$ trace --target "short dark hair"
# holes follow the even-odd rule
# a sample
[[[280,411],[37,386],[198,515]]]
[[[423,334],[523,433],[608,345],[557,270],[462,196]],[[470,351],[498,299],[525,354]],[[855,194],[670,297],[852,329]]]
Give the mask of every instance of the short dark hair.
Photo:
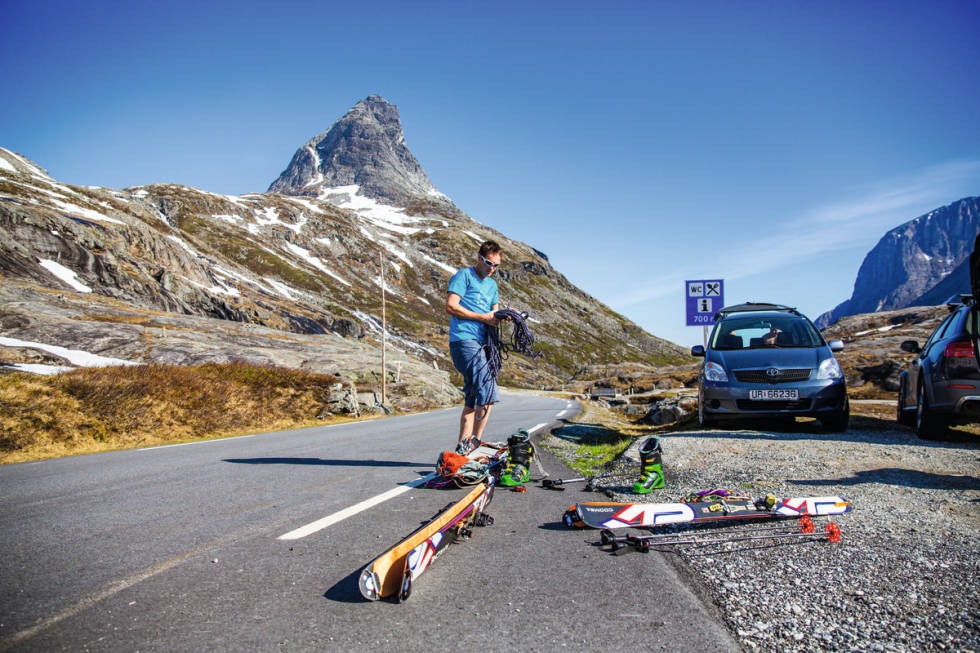
[[[501,246],[496,242],[492,240],[488,240],[481,244],[479,251],[479,255],[484,256],[488,254],[495,253],[500,253],[502,250]]]

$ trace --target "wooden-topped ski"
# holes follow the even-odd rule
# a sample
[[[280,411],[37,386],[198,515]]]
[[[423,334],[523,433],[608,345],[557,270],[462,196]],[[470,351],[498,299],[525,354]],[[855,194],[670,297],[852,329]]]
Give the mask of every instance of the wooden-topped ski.
[[[790,498],[778,499],[774,497],[755,499],[736,498],[713,501],[666,503],[637,503],[589,502],[576,504],[570,507],[563,517],[564,523],[570,527],[605,529],[628,528],[648,528],[672,524],[712,522],[726,520],[740,520],[834,515],[843,514],[851,510],[850,502],[838,496]]]
[[[494,487],[491,477],[488,482],[479,482],[461,499],[442,510],[434,518],[377,558],[360,573],[359,586],[362,595],[369,600],[393,598],[399,601],[407,599],[411,591],[412,582],[425,571],[434,559],[452,542],[470,537],[472,526],[490,525],[493,520],[485,511],[492,498]]]

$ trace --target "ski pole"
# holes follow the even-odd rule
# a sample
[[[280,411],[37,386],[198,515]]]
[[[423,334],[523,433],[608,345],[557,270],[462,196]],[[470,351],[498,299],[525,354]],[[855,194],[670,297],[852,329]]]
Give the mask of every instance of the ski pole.
[[[645,538],[641,536],[628,536],[624,539],[618,538],[611,542],[613,553],[618,555],[632,551],[649,552],[651,546],[677,545],[688,544],[698,546],[755,540],[805,537],[817,540],[825,540],[832,543],[840,543],[842,539],[840,525],[831,522],[826,525],[823,536],[811,530],[795,533],[788,532],[723,538],[701,538],[693,537],[688,539],[656,540],[649,537]]]
[[[588,480],[584,477],[577,477],[579,478],[563,479],[542,479],[541,483],[543,488],[556,490],[560,491],[564,491],[563,485],[567,483],[578,482]]]
[[[639,535],[633,534],[617,534],[613,529],[603,529],[600,533],[601,544],[605,545],[626,542],[664,540],[677,539],[683,537],[684,533],[680,532],[666,533],[656,533]],[[798,520],[801,533],[810,534],[816,530],[811,515],[803,515]],[[752,526],[751,533],[757,533],[763,531],[784,531],[788,527],[784,524],[765,527]],[[712,533],[702,533],[702,539],[708,540],[712,539],[725,541],[725,538],[711,538]]]
[[[542,479],[541,483],[543,488],[559,491],[565,491],[563,485],[569,483],[587,481],[586,485],[583,489],[583,491],[590,492],[594,491],[596,478],[594,477],[576,477],[578,478],[562,479]]]

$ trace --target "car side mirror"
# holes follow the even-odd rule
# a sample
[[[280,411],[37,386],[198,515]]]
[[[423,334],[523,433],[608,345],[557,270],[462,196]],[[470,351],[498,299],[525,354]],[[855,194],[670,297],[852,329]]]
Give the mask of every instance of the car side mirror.
[[[705,347],[702,345],[696,345],[691,348],[691,355],[697,357],[705,357]]]
[[[912,340],[908,340],[902,342],[900,346],[901,350],[909,353],[916,354],[920,353],[921,349],[917,341]]]
[[[842,351],[844,348],[844,342],[838,339],[828,341],[828,345],[829,349],[833,352]]]

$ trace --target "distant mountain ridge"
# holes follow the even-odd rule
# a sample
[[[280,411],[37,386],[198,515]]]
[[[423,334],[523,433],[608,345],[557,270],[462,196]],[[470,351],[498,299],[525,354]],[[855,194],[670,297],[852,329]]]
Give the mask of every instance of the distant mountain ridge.
[[[977,234],[980,230],[980,197],[967,197],[913,219],[888,231],[865,257],[858,271],[852,296],[817,319],[815,324],[822,328],[845,316],[939,304],[957,293],[970,293],[969,258]]]
[[[687,360],[685,349],[650,334],[570,283],[541,252],[473,220],[436,189],[406,146],[396,108],[376,95],[359,102],[329,129],[300,148],[269,193],[226,196],[174,184],[157,184],[120,190],[63,184],[25,157],[0,148],[0,277],[5,279],[0,321],[4,335],[18,340],[60,344],[120,359],[188,363],[239,359],[323,370],[366,381],[378,379],[382,330],[381,288],[386,289],[388,361],[406,372],[403,382],[421,383],[414,396],[434,396],[452,370],[446,343],[448,320],[443,307],[448,278],[457,268],[472,264],[479,242],[494,238],[504,246],[504,263],[498,274],[502,301],[528,313],[541,358],[530,361],[511,356],[502,371],[504,383],[557,387],[598,366],[626,363],[644,366]],[[257,326],[247,337],[214,338],[210,334],[229,330],[215,321]],[[345,342],[344,356],[330,356],[337,338]]]

